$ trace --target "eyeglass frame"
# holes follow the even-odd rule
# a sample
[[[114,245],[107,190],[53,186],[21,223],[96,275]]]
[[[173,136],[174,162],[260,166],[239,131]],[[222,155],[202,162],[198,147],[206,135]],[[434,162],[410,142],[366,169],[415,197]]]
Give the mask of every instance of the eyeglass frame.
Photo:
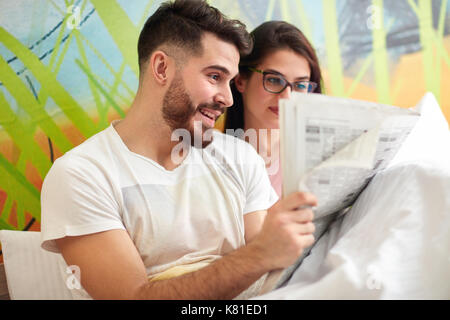
[[[293,89],[294,87],[294,82],[290,82],[286,80],[286,78],[282,75],[278,73],[269,71],[265,71],[261,70],[251,67],[247,67],[249,70],[254,72],[261,73],[263,76],[263,87],[267,92],[277,94],[282,93],[288,86],[291,88],[291,92],[293,91],[297,92],[299,91]],[[279,91],[278,92],[274,91],[268,90],[265,85],[265,79],[266,75],[275,75],[281,77],[286,83],[284,87]],[[312,90],[310,91],[305,91],[308,93],[312,93],[316,89],[318,85],[316,82],[310,81],[296,81],[298,82],[302,82],[307,83],[312,86]]]

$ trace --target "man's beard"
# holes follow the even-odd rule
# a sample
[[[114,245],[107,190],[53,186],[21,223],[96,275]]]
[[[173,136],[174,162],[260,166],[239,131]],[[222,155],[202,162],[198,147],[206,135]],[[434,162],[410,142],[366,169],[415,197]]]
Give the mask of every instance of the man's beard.
[[[220,105],[213,103],[203,103],[195,107],[191,99],[184,86],[183,80],[178,73],[174,78],[164,97],[162,111],[163,118],[168,126],[171,128],[172,132],[178,129],[184,129],[188,131],[190,135],[190,146],[205,148],[213,141],[212,135],[205,135],[204,133],[210,129],[201,122],[195,123],[192,126],[191,121],[200,108],[206,108],[214,110],[220,110],[223,114],[223,109]],[[195,124],[199,127],[194,128]],[[201,140],[201,144],[197,143]]]

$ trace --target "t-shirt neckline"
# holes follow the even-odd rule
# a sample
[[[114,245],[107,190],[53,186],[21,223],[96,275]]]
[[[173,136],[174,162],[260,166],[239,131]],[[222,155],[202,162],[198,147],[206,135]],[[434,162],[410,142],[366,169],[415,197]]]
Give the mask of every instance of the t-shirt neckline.
[[[128,147],[124,142],[114,127],[114,125],[122,120],[113,120],[111,123],[109,128],[114,136],[114,137],[118,142],[119,144],[125,151],[133,156],[137,157],[150,163],[157,168],[165,173],[170,174],[174,174],[176,173],[189,162],[192,155],[192,148],[190,145],[189,147],[187,156],[183,160],[179,165],[172,170],[168,170],[161,165],[159,163],[152,159],[135,152],[131,151]]]

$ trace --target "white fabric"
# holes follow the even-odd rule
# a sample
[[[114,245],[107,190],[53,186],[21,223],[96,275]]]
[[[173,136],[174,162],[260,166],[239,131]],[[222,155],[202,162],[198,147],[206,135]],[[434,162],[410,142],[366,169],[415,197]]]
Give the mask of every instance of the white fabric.
[[[437,103],[432,94],[427,94],[418,106],[422,114],[417,126],[412,132],[389,167],[375,177],[361,195],[348,213],[334,222],[326,234],[317,241],[310,254],[296,271],[287,286],[256,298],[260,299],[450,299],[450,192],[450,136],[447,123]]]
[[[421,116],[416,125],[394,158],[387,167],[393,166],[403,162],[413,161],[416,162],[438,162],[445,166],[450,166],[450,163],[446,161],[450,155],[450,150],[449,143],[450,139],[449,126],[447,121],[443,114],[439,105],[432,93],[427,93],[421,100],[414,109],[420,112]]]
[[[65,262],[61,255],[43,250],[40,245],[40,232],[0,230],[0,235],[6,276],[10,298],[13,300],[60,299],[60,300],[73,299],[69,289],[66,283],[70,274],[62,274],[60,269],[64,269]]]
[[[67,236],[75,236],[115,229],[126,229],[142,257],[148,276],[155,276],[172,267],[205,260],[213,260],[245,244],[243,217],[247,213],[269,208],[277,199],[266,172],[263,160],[249,144],[236,138],[216,132],[212,143],[204,150],[191,148],[187,157],[175,170],[169,171],[150,159],[131,152],[112,126],[92,137],[57,160],[46,177],[41,192],[42,215],[41,222],[43,248],[58,252],[53,240]]]

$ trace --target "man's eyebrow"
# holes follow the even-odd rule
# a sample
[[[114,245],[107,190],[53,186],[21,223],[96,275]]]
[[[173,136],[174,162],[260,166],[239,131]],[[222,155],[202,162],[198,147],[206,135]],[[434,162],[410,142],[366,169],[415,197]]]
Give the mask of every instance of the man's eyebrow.
[[[265,70],[264,71],[272,73],[283,76],[284,77],[286,76],[278,71],[271,69],[267,69]],[[295,81],[302,80],[308,80],[311,78],[307,76],[300,76],[302,77],[297,77],[296,76]]]
[[[226,75],[230,75],[230,71],[226,68],[222,66],[218,65],[210,65],[212,66],[208,66],[203,69],[205,70],[210,69],[214,69],[218,70],[222,72]]]

